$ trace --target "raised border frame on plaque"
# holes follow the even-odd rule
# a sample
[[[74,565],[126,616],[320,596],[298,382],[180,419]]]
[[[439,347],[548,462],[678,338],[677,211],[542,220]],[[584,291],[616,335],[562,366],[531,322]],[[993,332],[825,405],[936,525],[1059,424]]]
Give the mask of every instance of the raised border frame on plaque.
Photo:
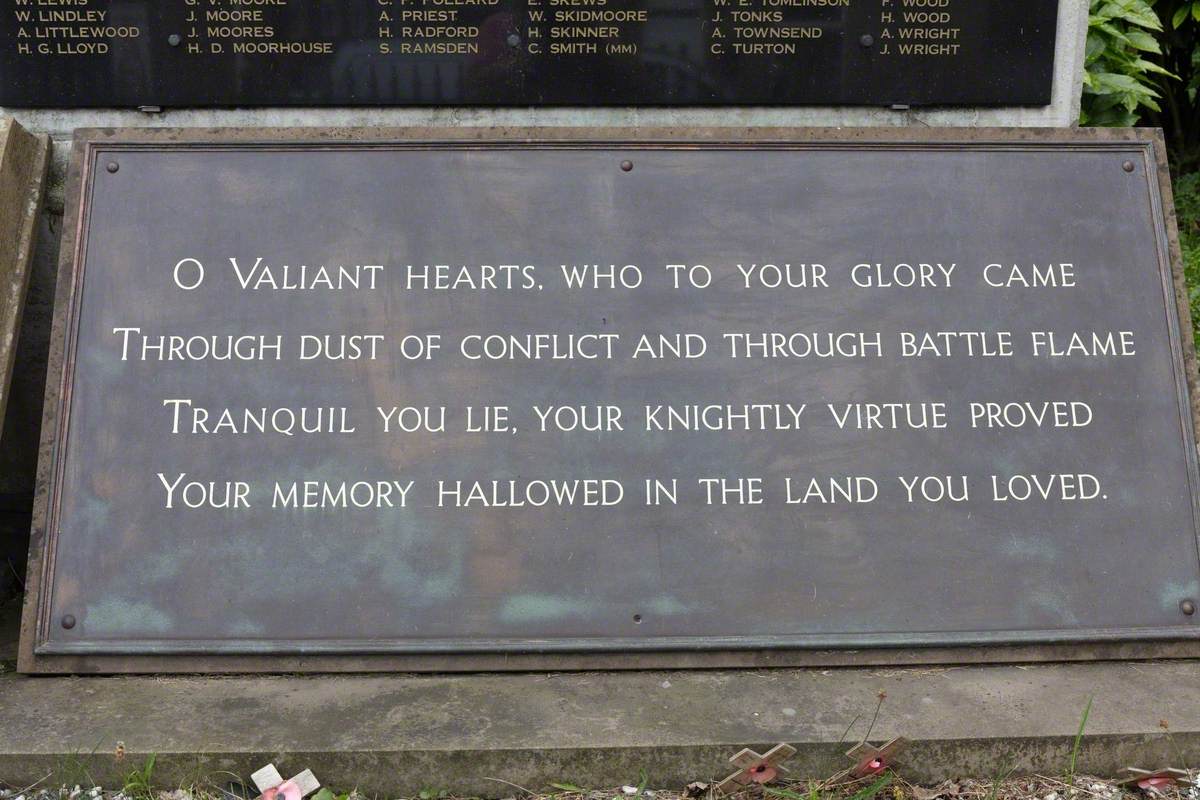
[[[882,645],[863,640],[797,642],[796,638],[714,639],[657,648],[506,647],[482,642],[468,650],[374,651],[262,648],[254,652],[213,653],[181,646],[171,652],[120,652],[112,649],[68,650],[47,646],[48,588],[54,577],[56,479],[69,399],[80,301],[80,262],[87,241],[91,184],[104,155],[123,151],[185,148],[273,150],[295,148],[445,149],[546,148],[627,152],[700,149],[833,150],[1073,150],[1137,153],[1155,220],[1156,255],[1168,303],[1168,325],[1183,430],[1194,436],[1200,422],[1195,352],[1189,336],[1190,321],[1164,144],[1160,132],[1142,129],[1039,130],[801,129],[683,129],[667,131],[524,129],[195,130],[84,130],[77,133],[67,184],[67,202],[43,426],[43,436],[19,662],[23,672],[287,672],[540,670],[795,666],[889,665],[1143,658],[1183,658],[1200,656],[1200,626],[1135,631],[1117,628],[1074,632],[1068,644],[1048,635],[968,634],[958,637],[915,633]],[[1185,442],[1195,511],[1197,457],[1194,442]]]

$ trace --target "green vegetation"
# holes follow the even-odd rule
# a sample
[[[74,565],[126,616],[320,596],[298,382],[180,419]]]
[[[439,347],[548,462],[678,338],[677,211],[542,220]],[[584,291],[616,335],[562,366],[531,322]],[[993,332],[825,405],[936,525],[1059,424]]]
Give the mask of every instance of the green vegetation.
[[[1161,52],[1148,57],[1165,71],[1156,74],[1153,79],[1161,96],[1160,110],[1148,112],[1141,123],[1163,128],[1177,173],[1184,174],[1200,169],[1200,98],[1197,93],[1200,82],[1200,3],[1196,0],[1155,0],[1152,5],[1162,24],[1162,30],[1156,36]]]
[[[155,800],[155,793],[152,783],[155,758],[155,754],[150,754],[142,768],[131,771],[126,778],[123,790],[124,794],[133,800]]]
[[[1076,769],[1084,732],[1091,710],[1094,699],[1090,696],[1082,715],[1078,731],[1074,740],[1068,769],[1066,782],[1073,786],[1075,783]]]
[[[1086,49],[1081,125],[1132,126],[1138,123],[1140,115],[1162,111],[1159,101],[1162,96],[1155,79],[1160,76],[1173,77],[1165,68],[1151,60],[1149,56],[1164,54],[1158,38],[1164,35],[1163,26],[1151,5],[1144,0],[1091,0]]]
[[[712,784],[696,782],[686,788],[652,789],[632,787],[587,789],[572,783],[557,783],[545,791],[536,791],[510,784],[510,790],[494,795],[515,800],[628,800],[639,797],[648,800],[1044,800],[1052,795],[1067,800],[1145,800],[1143,795],[1108,780],[1074,775],[1074,788],[1065,776],[1058,778],[1044,776],[1014,777],[1011,767],[992,779],[960,778],[928,787],[907,782],[899,773],[890,771],[849,783],[835,783],[828,781],[787,781],[764,786],[752,785],[732,795],[722,796],[714,792]],[[65,786],[57,789],[36,785],[7,790],[0,781],[0,795],[13,800],[19,795],[31,800],[239,800],[255,798],[258,793],[241,783],[203,781],[173,789],[149,786],[154,767],[152,761],[131,776],[131,782],[118,791]],[[367,794],[355,790],[343,794],[325,788],[307,800],[393,800],[394,796]],[[437,789],[425,789],[406,800],[480,800],[475,797]],[[1185,789],[1164,786],[1158,800],[1189,800]],[[58,785],[57,776],[48,776],[41,784]]]
[[[1085,63],[1084,93],[1082,99],[1081,124],[1111,126],[1145,125],[1163,128],[1177,174],[1186,174],[1200,168],[1200,46],[1200,0],[1091,0]]]
[[[987,800],[997,800],[1001,791],[1016,770],[1015,765],[1009,765],[1002,768],[995,778],[992,780],[987,793]]]
[[[1181,248],[1189,294],[1194,340],[1200,347],[1200,0],[1091,0],[1080,124],[1098,126],[1150,126],[1163,128],[1172,170]]]
[[[1197,347],[1200,348],[1200,172],[1193,172],[1174,179],[1175,202],[1182,254],[1191,310],[1193,337]]]

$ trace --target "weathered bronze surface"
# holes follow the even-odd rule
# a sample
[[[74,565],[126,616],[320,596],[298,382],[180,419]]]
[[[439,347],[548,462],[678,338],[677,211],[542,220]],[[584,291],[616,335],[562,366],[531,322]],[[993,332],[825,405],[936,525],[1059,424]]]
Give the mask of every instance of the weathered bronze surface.
[[[891,2],[758,0],[436,0],[291,0],[286,3],[225,3],[189,0],[93,0],[82,6],[0,1],[0,106],[64,106],[563,105],[847,104],[858,105],[1043,105],[1050,102],[1057,0],[996,0]]]
[[[1200,625],[1180,605],[1200,594],[1191,354],[1160,142],[1146,131],[710,131],[538,131],[83,132],[76,142],[58,304],[39,498],[21,664],[25,671],[501,668],[961,661],[1195,655]],[[744,331],[905,331],[1132,331],[1136,356],[899,359],[758,359],[469,362],[454,355],[463,335],[619,332],[627,356],[638,334]],[[639,410],[647,404],[811,403],[938,401],[951,403],[947,430],[836,430],[826,419],[796,431],[644,431]],[[390,343],[379,361],[122,362],[123,327],[151,334],[384,334]],[[764,289],[740,290],[735,263],[821,263],[841,278],[853,263],[957,262],[964,280],[944,289]],[[435,479],[520,481],[552,477],[621,479],[630,500],[613,508],[436,508]],[[349,406],[356,433],[300,436],[171,434],[170,397],[211,408]],[[273,481],[414,479],[409,508],[297,511],[268,508]],[[268,264],[385,264],[376,292],[242,291],[229,265]],[[405,290],[396,282],[407,264],[533,264],[540,291]],[[1086,400],[1096,418],[1084,428],[982,430],[963,423],[962,404],[971,401]],[[995,503],[988,498],[987,475],[1086,473],[1098,476],[1105,498]],[[159,472],[202,480],[249,480],[254,508],[165,510]],[[782,478],[874,476],[882,490],[873,504],[783,504]],[[977,271],[990,263],[1074,263],[1080,282],[1072,289],[983,289]],[[530,405],[619,404],[625,432],[539,433]],[[638,289],[565,290],[559,264],[640,264],[646,279]],[[957,504],[908,504],[898,492],[897,475],[969,475],[973,498]],[[375,406],[447,406],[446,433],[382,434]],[[764,476],[763,505],[705,505],[695,478]],[[518,433],[465,433],[461,408],[508,404]],[[669,288],[663,264],[708,264],[718,279],[707,290]],[[401,336],[441,333],[447,358],[407,361],[394,355]],[[642,505],[644,478],[680,479],[680,505]],[[185,292],[172,283],[172,268],[186,257],[206,264],[205,285]]]

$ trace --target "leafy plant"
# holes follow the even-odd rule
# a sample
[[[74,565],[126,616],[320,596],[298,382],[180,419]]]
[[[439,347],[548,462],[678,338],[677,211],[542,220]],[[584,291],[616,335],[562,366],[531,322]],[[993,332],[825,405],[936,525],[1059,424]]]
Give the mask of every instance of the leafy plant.
[[[1145,0],[1091,0],[1089,16],[1089,28],[1086,42],[1084,83],[1081,121],[1084,125],[1107,126],[1134,126],[1143,112],[1158,112],[1162,110],[1158,101],[1161,96],[1155,77],[1175,78],[1173,74],[1146,55],[1162,56],[1163,52],[1156,34],[1163,33],[1163,26],[1153,7]],[[1200,0],[1190,0],[1187,5],[1200,7]]]
[[[1176,212],[1185,277],[1187,282],[1193,329],[1192,333],[1195,344],[1200,350],[1200,173],[1192,173],[1180,177],[1174,181],[1174,188]]]
[[[153,800],[154,794],[151,784],[155,761],[155,754],[150,754],[142,768],[131,771],[126,778],[123,791],[127,795],[135,800]]]
[[[1177,28],[1189,18],[1200,21],[1200,1],[1196,0],[1187,0],[1179,3],[1172,16],[1171,24],[1172,28]]]
[[[851,796],[850,800],[870,800],[876,796],[882,790],[892,783],[894,776],[891,772],[886,772],[869,785],[859,790]]]
[[[574,784],[563,782],[557,782],[555,783],[551,783],[550,786],[563,792],[578,794],[586,794],[587,790]]]
[[[1012,764],[1007,766],[1002,766],[993,778],[991,784],[986,800],[997,800],[1001,787],[1013,774],[1016,770],[1016,765]]]
[[[1075,737],[1071,754],[1067,775],[1067,784],[1074,786],[1078,755],[1080,751],[1084,731],[1092,706],[1093,698],[1089,697],[1081,719],[1078,731]]]
[[[1148,51],[1146,59],[1159,65],[1163,71],[1150,76],[1160,96],[1159,109],[1143,108],[1140,123],[1161,127],[1164,131],[1173,164],[1180,174],[1193,171],[1200,162],[1200,101],[1197,90],[1200,86],[1200,0],[1150,0],[1161,27],[1154,33],[1160,50],[1156,53]]]
[[[636,792],[632,797],[636,800],[643,797],[649,782],[648,776],[646,771],[644,768],[640,770],[640,778],[639,783],[636,788]]]
[[[1174,174],[1179,175],[1174,184],[1181,247],[1193,324],[1193,339],[1200,350],[1200,174],[1200,45],[1200,0],[1091,0],[1085,62],[1084,92],[1082,100],[1081,125],[1152,125],[1163,129]]]
[[[74,752],[60,758],[55,774],[60,782],[66,785],[96,786],[96,784],[88,768],[90,757],[95,755],[96,749],[89,754],[81,754]]]
[[[808,793],[804,794],[784,788],[764,787],[764,794],[782,798],[786,800],[820,800],[820,791],[816,786],[810,785]]]

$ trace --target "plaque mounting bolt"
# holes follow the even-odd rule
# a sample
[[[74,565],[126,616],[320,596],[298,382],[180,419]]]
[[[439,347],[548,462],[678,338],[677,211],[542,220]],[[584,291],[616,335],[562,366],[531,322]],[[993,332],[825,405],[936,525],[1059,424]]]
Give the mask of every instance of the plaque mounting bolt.
[[[1130,161],[1124,161],[1122,165],[1122,169],[1127,172],[1133,172],[1135,168],[1134,162]]]
[[[168,44],[173,47],[176,47],[180,45],[182,41],[182,37],[178,34],[170,34],[168,37]]]
[[[623,160],[620,164],[620,169],[625,172],[629,172],[633,169],[633,165],[632,161],[627,160]]]
[[[517,47],[520,45],[521,41],[520,37],[517,34],[513,33],[507,37],[507,43],[512,47]]]
[[[119,170],[119,166],[117,162],[109,162],[106,167],[107,171],[110,173],[115,173]]]
[[[70,614],[65,614],[61,620],[61,624],[64,629],[71,629],[75,627],[76,623],[76,618]]]
[[[1180,610],[1184,615],[1191,616],[1195,614],[1196,610],[1196,603],[1191,599],[1185,599],[1180,604]]]
[[[870,34],[863,34],[859,40],[861,46],[865,48],[873,47],[874,42],[874,37]]]

